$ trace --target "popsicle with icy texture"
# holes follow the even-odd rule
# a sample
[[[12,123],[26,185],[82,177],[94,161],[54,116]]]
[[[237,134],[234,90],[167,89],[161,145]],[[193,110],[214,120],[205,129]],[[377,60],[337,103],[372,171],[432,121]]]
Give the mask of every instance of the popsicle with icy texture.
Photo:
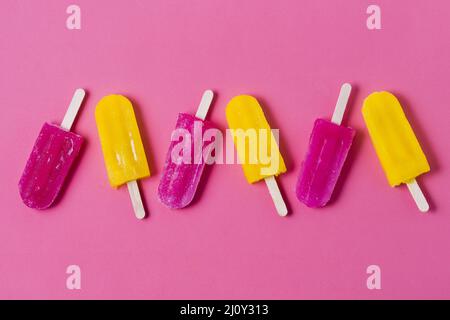
[[[19,190],[22,200],[28,207],[40,210],[47,209],[54,203],[74,162],[79,152],[83,142],[83,138],[75,133],[69,132],[71,128],[85,96],[85,91],[77,88],[64,118],[60,126],[47,123],[44,124],[36,141],[21,178],[19,182]]]
[[[343,116],[351,91],[351,84],[344,84],[341,89],[337,104],[331,121],[320,119],[316,119],[310,139],[308,152],[302,165],[300,174],[296,188],[296,194],[298,199],[309,207],[317,208],[325,206],[329,202],[350,148],[355,134],[353,129],[341,125]]]
[[[425,212],[429,211],[429,205],[416,180],[419,175],[430,171],[430,167],[418,141],[404,113],[401,105],[396,97],[392,94],[388,92],[376,92],[366,97],[362,110],[363,116],[373,144],[377,154],[391,187],[406,183],[420,211]]]
[[[226,116],[229,127],[232,131],[232,135],[245,176],[249,183],[254,183],[264,179],[271,195],[279,215],[282,216],[287,216],[287,208],[274,177],[286,172],[286,167],[283,159],[279,151],[278,144],[266,119],[263,111],[258,101],[254,97],[247,95],[240,95],[232,99],[228,104],[226,108]]]
[[[168,207],[172,209],[178,209],[183,208],[189,205],[194,197],[204,169],[206,159],[203,159],[203,152],[208,145],[202,138],[206,130],[213,128],[212,124],[204,120],[206,116],[211,104],[214,95],[211,90],[204,91],[204,93],[197,112],[195,116],[189,114],[179,113],[175,130],[172,135],[172,139],[167,155],[162,177],[158,189],[158,196],[160,201]],[[189,150],[190,154],[186,155],[181,152],[175,152],[180,144],[188,144],[182,146],[184,150]],[[200,143],[196,151],[196,138],[200,133]],[[180,142],[178,138],[182,139]]]
[[[132,104],[127,98],[121,95],[110,95],[103,98],[96,107],[95,116],[108,176],[111,186],[116,188],[126,183],[130,194],[135,214],[138,219],[143,219],[146,215],[138,187],[137,180],[150,176],[150,172]]]

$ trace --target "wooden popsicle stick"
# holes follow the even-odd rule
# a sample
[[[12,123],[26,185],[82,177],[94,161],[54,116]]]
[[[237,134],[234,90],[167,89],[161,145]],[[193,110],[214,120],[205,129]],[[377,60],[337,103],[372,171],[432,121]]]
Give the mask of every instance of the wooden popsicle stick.
[[[265,178],[265,181],[276,208],[278,213],[281,217],[285,217],[287,215],[288,211],[286,205],[279,189],[278,185],[274,176],[270,176],[272,177]]]
[[[337,103],[331,121],[336,124],[339,125],[343,122],[342,121],[346,108],[350,95],[352,88],[350,84],[348,83],[344,83],[341,88]]]
[[[69,131],[70,131],[76,117],[80,108],[82,103],[85,96],[85,90],[80,88],[75,90],[75,92],[72,99],[67,111],[61,124],[61,127]]]
[[[409,190],[412,196],[415,201],[417,206],[421,212],[425,213],[429,211],[429,205],[421,189],[416,180],[415,178],[408,183],[407,184]]]
[[[203,94],[202,98],[197,111],[196,113],[196,117],[200,119],[205,120],[213,99],[214,98],[214,94],[212,90],[206,90]]]
[[[146,214],[140,193],[138,184],[136,180],[127,183],[127,185],[129,193],[132,203],[136,218],[140,219],[141,220],[145,218]]]

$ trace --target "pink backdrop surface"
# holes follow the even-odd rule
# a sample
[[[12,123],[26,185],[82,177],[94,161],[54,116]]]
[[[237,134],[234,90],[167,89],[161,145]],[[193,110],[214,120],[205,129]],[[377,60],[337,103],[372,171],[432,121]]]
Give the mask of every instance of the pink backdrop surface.
[[[449,0],[375,1],[382,9],[382,30],[371,31],[366,28],[366,9],[373,1],[353,0],[287,0],[275,1],[243,0],[74,1],[82,10],[82,30],[69,31],[65,25],[69,1],[0,1],[0,114],[4,122],[0,127],[2,159],[0,193],[0,298],[244,299],[355,298],[359,299],[402,298],[450,298],[449,134],[450,4]],[[278,179],[291,213],[287,219],[278,217],[264,183],[248,186],[239,165],[217,165],[207,170],[193,206],[181,211],[171,211],[158,202],[156,194],[172,130],[179,112],[194,112],[204,89],[211,88],[218,94],[209,117],[221,129],[226,129],[225,106],[233,96],[245,93],[255,95],[261,101],[273,128],[280,128],[281,148],[289,171]],[[432,171],[418,179],[433,206],[429,216],[419,213],[405,186],[394,189],[389,187],[367,133],[360,110],[365,96],[376,90],[390,90],[398,96],[430,162]],[[45,121],[60,122],[76,87],[84,87],[89,94],[73,130],[87,138],[85,148],[57,206],[45,212],[35,212],[21,203],[17,184],[37,134]],[[105,94],[123,93],[133,100],[153,175],[140,184],[151,217],[141,223],[134,218],[126,187],[115,191],[109,187],[94,118],[95,105]],[[294,188],[315,118],[331,116],[341,83],[349,81],[355,88],[344,123],[356,128],[357,136],[330,206],[320,210],[309,209],[297,201]],[[73,264],[81,266],[82,290],[66,289],[66,267]],[[368,290],[366,268],[373,264],[381,266],[382,290]]]

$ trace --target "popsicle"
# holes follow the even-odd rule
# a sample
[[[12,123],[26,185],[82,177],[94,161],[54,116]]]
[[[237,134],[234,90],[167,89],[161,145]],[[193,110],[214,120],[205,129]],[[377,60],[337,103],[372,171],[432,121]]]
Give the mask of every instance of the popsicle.
[[[331,122],[320,118],[316,120],[310,137],[309,148],[305,159],[302,165],[300,175],[296,187],[296,195],[299,200],[309,207],[316,208],[323,207],[329,202],[350,148],[355,134],[355,130],[341,125],[342,120],[351,91],[351,85],[347,83],[341,86],[340,93]]]
[[[172,140],[167,154],[162,177],[158,189],[158,198],[163,204],[172,209],[180,209],[189,205],[192,201],[194,197],[204,169],[206,159],[203,159],[203,151],[209,144],[202,141],[201,152],[195,152],[196,142],[195,144],[196,135],[195,131],[199,129],[202,138],[206,130],[213,128],[212,124],[205,120],[207,114],[213,99],[214,93],[210,90],[206,90],[204,93],[195,116],[189,114],[181,113],[178,116],[176,126],[174,133],[182,134],[183,138],[182,142]],[[189,147],[185,149],[192,153],[187,156],[180,153],[174,153],[174,148],[181,143],[188,143]]]
[[[79,152],[83,142],[82,137],[70,131],[83,100],[85,96],[85,91],[77,88],[65,116],[60,126],[48,123],[44,124],[36,141],[21,178],[19,182],[19,192],[24,203],[29,207],[34,209],[43,210],[51,207],[58,196],[66,178]]]
[[[287,208],[276,181],[275,177],[287,171],[286,167],[283,159],[272,131],[267,121],[263,111],[257,99],[248,95],[241,95],[233,98],[228,104],[226,108],[226,117],[238,154],[239,159],[243,169],[245,177],[250,184],[263,180],[265,181],[278,213],[281,216],[286,216],[288,212]],[[271,159],[267,159],[268,154]]]
[[[365,99],[362,110],[363,116],[376,152],[383,168],[389,183],[392,188],[401,184],[406,184],[420,211],[425,212],[429,211],[429,205],[421,189],[416,180],[416,178],[422,174],[430,171],[430,167],[425,155],[404,113],[401,105],[397,98],[392,94],[388,92],[374,92]]]
[[[95,116],[109,181],[113,188],[117,188],[126,183],[128,188],[133,207],[135,214],[138,219],[144,219],[146,215],[138,185],[137,180],[150,176],[150,171],[148,165],[146,156],[132,104],[127,98],[121,95],[110,95],[101,99],[96,107]]]

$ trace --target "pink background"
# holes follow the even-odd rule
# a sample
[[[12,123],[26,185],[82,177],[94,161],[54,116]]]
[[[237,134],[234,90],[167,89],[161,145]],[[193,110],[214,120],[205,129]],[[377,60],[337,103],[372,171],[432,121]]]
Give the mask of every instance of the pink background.
[[[74,1],[82,8],[82,31],[70,31],[65,28],[67,1],[0,1],[0,90],[1,106],[0,146],[3,156],[0,174],[0,298],[101,298],[190,299],[415,298],[450,298],[450,261],[449,160],[450,42],[450,2],[446,0],[376,1],[382,10],[382,31],[370,31],[366,28],[367,8],[373,1],[351,0],[284,0],[278,1],[242,0]],[[279,180],[292,215],[286,219],[278,218],[264,183],[248,186],[239,165],[218,165],[207,170],[194,205],[182,211],[172,212],[157,201],[156,191],[177,112],[194,112],[205,88],[215,89],[217,96],[209,119],[225,130],[225,105],[235,94],[252,93],[260,99],[273,128],[281,128],[281,148],[289,170]],[[431,164],[432,171],[419,179],[433,207],[431,215],[420,214],[405,187],[390,189],[368,137],[360,111],[363,99],[371,92],[382,89],[394,92],[399,98]],[[60,122],[76,86],[87,88],[89,95],[74,129],[88,141],[59,204],[47,212],[36,212],[23,206],[16,186],[35,139],[44,121]],[[153,175],[140,184],[151,217],[141,223],[134,218],[126,187],[115,192],[108,184],[94,118],[94,107],[102,96],[112,93],[126,94],[134,102]],[[347,80],[356,87],[345,122],[359,131],[330,207],[320,210],[310,210],[296,200],[294,189],[314,119],[331,116],[340,85]],[[66,290],[66,266],[78,264],[82,271],[82,291]],[[366,289],[366,268],[373,263],[382,269],[382,291]]]

